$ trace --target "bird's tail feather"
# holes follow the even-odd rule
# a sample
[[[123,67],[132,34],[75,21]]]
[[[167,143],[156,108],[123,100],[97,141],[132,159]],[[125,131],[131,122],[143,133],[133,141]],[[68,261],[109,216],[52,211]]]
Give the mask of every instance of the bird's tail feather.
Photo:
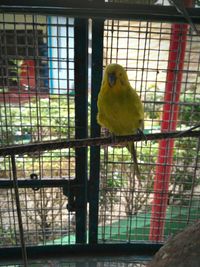
[[[137,177],[140,183],[141,178],[140,180],[140,171],[138,166],[137,155],[135,147],[134,142],[129,142],[127,147],[132,156],[133,161],[134,165],[134,170],[135,174]]]

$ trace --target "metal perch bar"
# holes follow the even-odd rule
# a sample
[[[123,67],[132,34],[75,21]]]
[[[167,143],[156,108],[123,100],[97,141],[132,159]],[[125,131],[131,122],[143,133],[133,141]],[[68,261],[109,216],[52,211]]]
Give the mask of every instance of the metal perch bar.
[[[17,145],[0,148],[0,156],[17,155],[38,151],[42,152],[43,151],[59,149],[68,148],[77,148],[89,146],[97,146],[113,144],[114,145],[121,144],[125,143],[129,141],[136,141],[134,142],[143,141],[148,141],[166,139],[174,138],[195,137],[200,137],[200,131],[193,131],[187,130],[189,131],[179,131],[164,133],[160,133],[146,134],[145,137],[140,135],[116,136],[113,140],[113,137],[101,137],[95,138],[73,139],[69,140],[67,139],[57,140],[41,142],[23,145]]]

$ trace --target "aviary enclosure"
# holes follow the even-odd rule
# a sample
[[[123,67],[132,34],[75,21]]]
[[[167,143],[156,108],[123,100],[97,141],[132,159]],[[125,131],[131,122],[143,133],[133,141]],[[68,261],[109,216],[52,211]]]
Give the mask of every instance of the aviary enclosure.
[[[185,8],[180,9],[171,1],[136,1],[132,0],[110,1],[20,1],[13,5],[13,1],[0,1],[0,140],[0,257],[3,266],[146,266],[149,259],[169,237],[200,218],[200,133],[199,129],[200,107],[200,39],[199,25],[200,21],[199,1],[184,1]],[[107,132],[99,127],[96,120],[97,108],[97,98],[101,83],[103,69],[109,63],[118,63],[125,67],[132,85],[141,97],[145,112],[145,133],[147,141],[139,135],[112,139]],[[135,139],[138,159],[142,179],[140,183],[132,174],[132,159],[124,145],[125,140]],[[96,255],[96,259],[84,260],[85,255],[89,256]],[[57,259],[61,255],[69,258]],[[117,256],[110,258],[116,252]]]

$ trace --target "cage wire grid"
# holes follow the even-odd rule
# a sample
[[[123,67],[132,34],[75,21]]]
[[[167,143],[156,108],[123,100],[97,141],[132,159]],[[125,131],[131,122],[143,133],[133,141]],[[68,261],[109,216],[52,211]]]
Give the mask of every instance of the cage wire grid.
[[[1,14],[1,88],[1,145],[5,147],[12,144],[22,144],[65,138],[74,138],[75,134],[74,83],[74,19],[64,17],[15,14]],[[68,238],[63,242],[74,242],[73,236],[70,240],[70,234],[74,233],[75,216],[73,212],[68,212],[66,208],[67,198],[63,195],[62,188],[39,188],[19,188],[21,209],[25,235],[25,240],[27,245],[52,243],[66,234]],[[19,180],[30,179],[75,179],[75,154],[73,149],[62,149],[53,151],[41,152],[16,156],[17,176]],[[1,246],[19,246],[19,235],[16,214],[16,209],[13,198],[13,189],[1,189],[1,231]],[[11,163],[9,157],[1,159],[1,179],[11,179]],[[61,36],[60,31],[65,33]],[[49,60],[48,52],[51,56]]]
[[[63,16],[0,13],[0,44],[1,62],[0,97],[1,146],[5,148],[9,145],[34,143],[66,138],[71,139],[75,138],[76,125],[75,116],[76,111],[75,98],[79,98],[79,93],[75,87],[75,54],[74,19]],[[154,198],[154,186],[159,148],[159,141],[150,142],[137,142],[137,154],[142,179],[141,184],[132,174],[132,160],[125,147],[119,146],[102,146],[100,152],[100,175],[97,243],[129,243],[149,241],[152,205]],[[103,28],[103,69],[107,64],[116,62],[124,66],[127,71],[131,84],[139,93],[144,104],[145,116],[145,134],[160,132],[163,116],[163,106],[166,102],[165,94],[172,23],[126,20],[116,20],[106,19]],[[29,246],[38,245],[56,245],[75,244],[76,224],[76,212],[69,208],[69,199],[74,186],[61,187],[53,186],[26,188],[26,182],[19,192],[25,244]],[[161,219],[165,224],[163,241],[200,217],[199,160],[199,138],[188,137],[174,140],[173,162],[166,164],[171,167],[169,191],[164,193],[168,198],[166,217]],[[70,183],[76,178],[76,151],[72,148],[20,154],[15,157],[18,181],[35,180],[39,182],[44,179],[50,181],[64,180]],[[169,104],[178,106],[179,113],[177,123],[177,130],[184,130],[195,125],[199,122],[200,111],[199,106],[200,93],[199,80],[199,37],[189,29],[187,33],[187,39],[181,85],[181,94],[178,104],[172,99]],[[20,247],[20,240],[13,188],[1,188],[0,227],[0,245],[2,247]],[[12,169],[10,157],[1,157],[0,185],[2,180],[12,181]],[[98,263],[97,266],[130,266],[130,263]],[[70,266],[78,266],[73,263],[66,263]],[[131,266],[142,266],[136,262]],[[177,64],[175,72],[180,71]],[[91,89],[86,97],[90,98]],[[102,137],[106,134],[102,129]]]
[[[159,148],[157,142],[148,143],[146,146],[144,142],[137,142],[137,147],[139,162],[142,178],[142,186],[132,177],[131,158],[127,153],[126,148],[106,147],[101,156],[102,160],[101,171],[99,223],[103,225],[103,230],[99,232],[99,238],[104,242],[117,241],[149,240],[149,235],[150,215],[149,210],[153,201],[153,180],[155,176],[156,161]],[[130,21],[106,20],[104,26],[104,66],[110,63],[116,62],[122,65],[126,68],[131,84],[141,96],[144,102],[145,118],[145,131],[146,133],[159,131],[162,118],[164,98],[167,74],[169,46],[171,35],[171,23],[161,23]],[[174,155],[173,162],[170,164],[172,169],[171,178],[169,189],[168,209],[165,221],[165,238],[166,238],[188,223],[194,221],[199,218],[199,195],[198,182],[199,150],[199,140],[194,140],[195,139],[175,140]],[[180,102],[177,104],[179,108],[179,115],[177,128],[182,130],[194,123],[186,118],[188,109],[190,118],[194,118],[196,115],[195,123],[198,123],[199,110],[198,106],[199,98],[198,80],[199,62],[199,58],[198,37],[188,31],[187,36],[187,43],[184,62]],[[189,147],[193,142],[194,158],[188,151]],[[194,217],[192,213],[193,206],[195,210]]]

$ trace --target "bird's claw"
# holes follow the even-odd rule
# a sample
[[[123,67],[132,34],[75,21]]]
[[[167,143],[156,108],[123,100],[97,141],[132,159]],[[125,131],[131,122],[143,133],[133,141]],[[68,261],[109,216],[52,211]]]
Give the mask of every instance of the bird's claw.
[[[141,137],[145,139],[145,145],[147,145],[147,138],[143,131],[139,128],[138,127],[137,132]]]
[[[116,143],[117,139],[117,136],[115,134],[111,133],[110,134],[111,143]]]

